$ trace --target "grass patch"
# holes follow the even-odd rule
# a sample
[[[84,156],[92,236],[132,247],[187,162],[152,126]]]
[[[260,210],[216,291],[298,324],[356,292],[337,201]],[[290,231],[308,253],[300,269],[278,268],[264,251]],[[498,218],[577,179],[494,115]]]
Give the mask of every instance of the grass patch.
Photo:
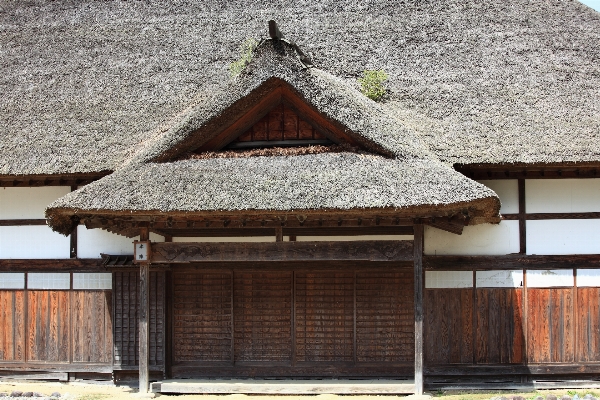
[[[371,99],[375,101],[381,100],[386,93],[386,89],[383,84],[388,78],[388,74],[383,70],[365,70],[363,73],[363,77],[358,79],[358,81],[361,85],[361,92],[366,96]]]
[[[240,74],[244,69],[248,63],[252,60],[252,56],[253,52],[258,45],[258,42],[254,39],[248,38],[241,44],[240,49],[240,58],[229,65],[231,78],[234,78]]]

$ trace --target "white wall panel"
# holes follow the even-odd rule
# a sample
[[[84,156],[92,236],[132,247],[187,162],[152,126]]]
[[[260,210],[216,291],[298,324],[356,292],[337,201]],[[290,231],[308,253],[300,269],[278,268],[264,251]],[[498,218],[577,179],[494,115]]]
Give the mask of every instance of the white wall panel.
[[[381,240],[410,240],[410,241],[414,240],[414,235],[359,235],[357,236],[297,236],[296,241],[358,241]]]
[[[526,213],[549,213],[572,212],[600,212],[600,179],[538,179],[534,180],[526,180]]]
[[[502,221],[499,225],[488,224],[484,224],[472,226],[466,226],[461,236],[435,228],[429,226],[425,226],[424,240],[424,253],[428,255],[501,255],[515,253],[519,253],[519,234],[518,221]]]
[[[71,274],[67,272],[68,273],[28,273],[27,280],[27,285],[28,289],[70,289],[71,284],[70,280]]]
[[[548,255],[575,254],[600,254],[600,219],[581,219],[577,220],[534,220],[526,222],[527,254]]]
[[[574,281],[573,270],[569,269],[567,270],[527,270],[527,288],[565,287],[569,287],[574,285]]]
[[[523,286],[523,270],[491,270],[489,271],[476,271],[476,288],[517,288]]]
[[[108,290],[112,289],[112,273],[108,272],[109,273],[73,273],[73,289],[89,289]]]
[[[129,255],[133,254],[133,241],[139,238],[130,238],[99,229],[87,229],[81,225],[77,227],[77,254],[78,258],[100,258],[100,253],[115,255]]]
[[[578,287],[600,287],[600,269],[577,269],[577,274],[576,278]]]
[[[22,272],[13,273],[9,272],[7,273],[0,273],[0,289],[25,289],[25,274]]]
[[[478,182],[494,190],[501,200],[501,208],[500,212],[503,214],[519,213],[518,192],[518,180],[514,179],[510,180],[482,180]]]
[[[0,259],[57,259],[70,257],[70,238],[52,231],[48,226],[42,225],[36,225],[32,226],[8,226],[0,227]]]
[[[0,188],[0,219],[41,219],[45,218],[44,211],[47,206],[54,201],[70,192],[70,187],[64,186],[47,186],[44,187]]]
[[[425,288],[429,289],[432,288],[471,288],[473,285],[473,275],[472,271],[425,271]]]

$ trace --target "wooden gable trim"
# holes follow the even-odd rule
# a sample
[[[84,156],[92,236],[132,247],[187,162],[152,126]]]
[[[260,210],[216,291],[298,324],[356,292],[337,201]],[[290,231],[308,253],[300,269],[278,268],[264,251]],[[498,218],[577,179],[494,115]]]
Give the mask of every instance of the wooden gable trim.
[[[283,104],[309,124],[320,134],[335,144],[347,143],[354,147],[365,148],[374,148],[374,144],[367,145],[366,139],[359,140],[355,135],[350,134],[347,129],[324,116],[320,112],[300,98],[296,92],[282,81],[279,85],[272,90],[234,122],[199,147],[191,150],[196,153],[221,150],[250,129],[277,106]],[[378,153],[389,155],[382,149],[377,149]]]

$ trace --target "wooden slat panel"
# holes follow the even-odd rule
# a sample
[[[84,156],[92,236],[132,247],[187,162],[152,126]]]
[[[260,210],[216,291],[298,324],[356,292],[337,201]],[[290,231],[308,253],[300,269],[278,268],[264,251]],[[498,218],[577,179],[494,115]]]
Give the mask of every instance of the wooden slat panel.
[[[138,315],[139,293],[139,273],[135,271],[120,271],[114,273],[115,308],[114,317],[114,364],[120,366],[137,366],[139,361],[139,346]],[[165,329],[164,320],[165,292],[163,271],[151,271],[150,276],[150,284],[151,288],[149,325],[150,341],[150,366],[164,366],[164,333]]]
[[[424,328],[425,344],[425,360],[427,365],[461,364],[472,363],[473,355],[473,347],[472,342],[469,338],[472,334],[473,315],[472,317],[473,303],[472,289],[426,289],[424,294],[425,312]]]
[[[28,348],[28,361],[44,361],[69,362],[69,331],[70,327],[69,318],[69,297],[70,293],[67,291],[39,291],[28,291],[28,319],[27,323],[29,327]]]
[[[72,301],[73,345],[73,362],[96,363],[111,363],[112,355],[111,335],[107,328],[107,314],[110,315],[111,311],[109,301],[111,295],[110,291],[90,291],[78,290],[72,292],[71,297]]]
[[[236,272],[234,279],[234,313],[235,361],[291,361],[291,306],[292,272]]]
[[[231,323],[231,300],[232,290],[230,273],[217,273],[201,272],[199,273],[174,273],[174,302],[173,309],[174,317],[174,362],[189,361],[231,361],[231,352],[232,328]]]
[[[354,278],[352,273],[346,272],[298,272],[296,278],[296,362],[335,361],[353,362],[354,358],[354,339],[353,335],[354,325]]]
[[[24,361],[24,348],[25,344],[24,331],[24,291],[10,291],[0,291],[0,361]]]
[[[414,361],[414,302],[413,275],[411,270],[399,272],[356,272],[356,316],[357,362],[369,362]]]
[[[268,140],[272,141],[275,140],[283,140],[283,112],[284,114],[283,104],[280,104],[273,109],[268,115],[269,119],[268,126]]]
[[[485,289],[477,289],[476,294],[477,298],[476,363],[483,364],[520,363],[524,361],[523,307],[523,296],[522,289],[487,288]]]
[[[529,315],[527,336],[528,340],[528,363],[543,363],[574,362],[574,321],[572,321],[573,309],[572,288],[559,289],[533,288],[528,290],[528,315]]]

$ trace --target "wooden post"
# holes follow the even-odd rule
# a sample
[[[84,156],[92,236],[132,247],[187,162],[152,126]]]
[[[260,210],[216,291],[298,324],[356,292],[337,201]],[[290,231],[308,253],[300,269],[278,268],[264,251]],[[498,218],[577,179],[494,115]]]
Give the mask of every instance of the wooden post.
[[[140,263],[139,313],[138,311],[139,319],[139,393],[147,393],[149,386],[149,333],[148,329],[149,315],[149,262]],[[140,235],[140,241],[149,241],[149,232],[148,228],[142,228]]]
[[[422,263],[423,257],[423,224],[414,224],[414,303],[415,325],[415,370],[414,374],[415,378],[415,395],[423,395],[423,305],[423,267]]]

